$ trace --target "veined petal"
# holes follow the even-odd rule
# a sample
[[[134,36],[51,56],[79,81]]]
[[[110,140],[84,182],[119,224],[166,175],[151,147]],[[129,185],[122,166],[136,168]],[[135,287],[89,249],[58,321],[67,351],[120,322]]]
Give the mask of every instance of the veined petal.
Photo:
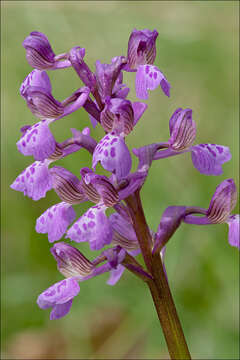
[[[118,135],[122,134],[127,135],[132,131],[133,127],[134,118],[134,114],[131,102],[127,100],[119,98],[113,98],[107,101],[106,99],[106,104],[104,109],[101,113],[100,120],[101,120],[101,124],[105,130],[105,131],[110,132],[114,131]]]
[[[170,119],[169,123],[170,131],[170,138],[168,142],[172,149],[177,151],[181,151],[186,149],[192,144],[195,139],[196,133],[196,125],[192,118],[192,109],[177,109],[174,113]]]
[[[66,277],[81,276],[85,276],[89,274],[94,269],[94,265],[76,248],[66,243],[62,242],[57,242],[50,250],[57,262],[58,270]]]
[[[148,99],[148,90],[154,90],[160,85],[162,89],[166,96],[170,97],[170,85],[167,80],[162,73],[156,66],[150,65],[140,65],[137,70],[136,76],[136,80],[135,84],[136,88],[136,94],[138,98],[143,99]]]
[[[34,156],[35,160],[42,160],[46,159],[51,156],[54,152],[56,148],[56,143],[55,139],[50,130],[48,125],[50,121],[43,120],[28,128],[25,132],[21,138],[17,143],[17,148],[23,155],[28,156]]]
[[[80,217],[68,231],[66,237],[76,242],[83,242],[88,241],[90,246],[91,250],[98,250],[102,248],[106,245],[111,243],[112,237],[112,229],[109,221],[106,215],[105,216],[105,212],[106,206],[97,205],[92,207],[81,217]]]
[[[98,175],[91,170],[85,167],[80,170],[82,177],[82,185],[85,193],[89,200],[96,203],[103,202],[106,207],[111,207],[115,205],[119,200],[118,194],[115,188],[106,176]]]
[[[113,237],[113,241],[125,249],[128,250],[138,249],[139,247],[138,241],[133,227],[131,223],[125,220],[122,216],[117,213],[115,213],[110,215],[109,220],[114,231]]]
[[[53,242],[61,239],[63,235],[66,231],[68,226],[72,223],[76,216],[75,212],[71,205],[64,202],[62,202],[53,206],[48,209],[37,219],[36,226],[36,231],[39,233],[48,233],[48,238],[49,242]]]
[[[190,148],[192,157],[193,164],[198,171],[203,174],[208,175],[222,175],[222,164],[230,160],[231,158],[231,154],[229,148],[225,146],[213,144],[200,144]]]
[[[48,169],[49,161],[45,160],[46,161],[36,161],[24,170],[16,179],[11,185],[10,187],[15,190],[23,192],[27,196],[31,198],[36,201],[45,196],[47,191],[52,190],[52,180]]]
[[[229,227],[228,242],[229,240],[230,245],[237,247],[239,250],[240,248],[240,238],[239,229],[240,215],[238,214],[230,216],[227,222]]]
[[[233,209],[235,208],[237,200],[237,193],[236,186],[233,179],[228,179],[223,181],[220,185],[218,185],[214,194],[211,200],[209,207],[207,211],[207,216],[212,223],[222,223],[226,222],[230,215]]]
[[[140,65],[149,64],[153,64],[156,56],[156,40],[159,33],[155,30],[151,31],[147,29],[142,30],[138,30],[134,29],[131,34],[129,39],[128,46],[128,64],[130,69],[136,69]]]
[[[115,173],[118,179],[119,179],[128,175],[131,169],[132,162],[130,153],[122,137],[115,135],[114,131],[113,132],[106,135],[98,144],[95,149],[93,154],[93,158],[92,167],[95,169],[98,162],[100,162],[104,169]]]

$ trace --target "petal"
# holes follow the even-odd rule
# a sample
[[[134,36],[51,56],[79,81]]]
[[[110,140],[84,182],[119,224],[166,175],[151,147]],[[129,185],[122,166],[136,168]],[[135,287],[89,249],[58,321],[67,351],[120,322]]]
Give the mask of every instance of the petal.
[[[73,278],[68,278],[56,283],[40,294],[37,300],[37,303],[40,308],[45,309],[53,306],[57,304],[63,304],[67,302],[77,295],[78,295],[79,291],[80,291],[80,287],[77,281]]]
[[[35,32],[31,32],[29,36],[23,41],[23,46],[26,50],[26,56],[27,60],[30,65],[31,66],[37,69],[49,69],[53,67],[54,63],[54,59],[55,55],[53,51],[46,35],[40,32],[34,31]]]
[[[72,301],[72,299],[67,302],[63,304],[59,304],[54,306],[50,314],[50,320],[55,320],[60,318],[64,316],[70,311],[72,304],[73,299]]]
[[[130,171],[132,163],[130,153],[125,143],[123,137],[117,136],[113,133],[109,133],[99,142],[95,149],[93,154],[93,158],[92,167],[95,169],[98,162],[100,162],[104,169],[115,173],[118,179],[119,179],[128,175]]]
[[[154,90],[160,85],[165,95],[170,96],[170,85],[162,73],[156,66],[148,65],[140,65],[137,70],[135,83],[136,89],[136,96],[141,99],[148,99],[148,90]]]
[[[105,213],[105,206],[96,205],[90,208],[83,216],[78,219],[68,231],[66,237],[74,241],[79,242],[83,242],[88,241],[90,246],[91,250],[98,250],[104,247],[105,245],[110,244],[113,235],[111,226],[109,221]]]
[[[107,284],[112,286],[116,284],[120,279],[125,269],[125,267],[124,266],[119,264],[116,269],[112,269],[110,272],[110,276],[108,280],[107,279]]]
[[[230,244],[231,245],[237,247],[239,250],[240,248],[240,242],[239,229],[240,215],[238,214],[234,215],[232,215],[227,222],[229,226],[228,240]]]
[[[156,55],[156,40],[159,33],[155,30],[151,31],[147,29],[142,30],[138,30],[134,29],[131,34],[129,39],[128,46],[128,64],[130,69],[136,69],[139,65],[150,64],[154,62]]]
[[[222,175],[222,164],[230,160],[231,158],[231,154],[229,148],[225,146],[213,144],[202,144],[194,146],[189,150],[191,150],[192,160],[193,164],[198,171],[203,174],[208,175]]]
[[[131,249],[135,249],[139,248],[139,246],[135,231],[131,223],[125,220],[122,216],[117,213],[113,213],[115,214],[110,215],[109,220],[114,231],[113,238],[113,242],[128,250]]]
[[[94,267],[92,263],[76,248],[66,243],[62,242],[57,242],[50,250],[51,252],[57,262],[57,266],[59,271],[66,277],[79,276],[79,275],[84,276],[88,275],[92,271]]]
[[[226,222],[236,205],[237,199],[237,191],[236,186],[233,179],[228,179],[223,181],[220,185],[218,185],[214,194],[212,197],[209,207],[207,211],[207,216],[212,223],[222,223]]]
[[[11,185],[10,187],[15,190],[23,192],[27,196],[31,198],[36,201],[45,196],[47,191],[52,190],[52,180],[48,169],[49,161],[47,160],[45,161],[36,161],[24,170],[16,179]]]
[[[28,156],[33,155],[36,160],[43,160],[51,156],[54,152],[56,147],[56,143],[55,139],[50,130],[48,126],[49,121],[43,120],[27,129],[25,133],[17,143],[17,148],[23,155]]]
[[[168,142],[172,149],[177,151],[181,151],[186,149],[192,144],[195,139],[196,135],[196,125],[192,118],[192,110],[190,109],[181,110],[177,109],[174,113],[170,120],[169,124],[170,130],[170,138]]]
[[[134,113],[134,126],[135,126],[143,114],[146,110],[148,106],[147,105],[147,104],[140,102],[136,102],[132,103],[132,105]]]
[[[45,89],[46,92],[51,93],[52,89],[50,80],[46,72],[35,69],[34,69],[25,79],[21,85],[20,90],[20,92],[21,96],[25,98],[26,94],[27,87],[29,86],[33,86]]]
[[[48,238],[49,242],[53,242],[61,239],[61,238],[66,231],[68,226],[72,223],[76,216],[75,212],[71,205],[64,202],[55,205],[46,210],[37,220],[36,225],[36,231],[39,233],[48,233]]]

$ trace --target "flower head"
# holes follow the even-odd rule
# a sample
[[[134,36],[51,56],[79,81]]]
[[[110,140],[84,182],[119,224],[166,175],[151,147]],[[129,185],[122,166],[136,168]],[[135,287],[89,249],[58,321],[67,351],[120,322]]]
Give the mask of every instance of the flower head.
[[[151,31],[147,29],[142,30],[138,30],[134,29],[131,34],[129,39],[128,46],[128,55],[127,57],[129,68],[133,70],[138,68],[139,65],[153,64],[156,56],[156,40],[158,36],[158,32],[155,30]]]

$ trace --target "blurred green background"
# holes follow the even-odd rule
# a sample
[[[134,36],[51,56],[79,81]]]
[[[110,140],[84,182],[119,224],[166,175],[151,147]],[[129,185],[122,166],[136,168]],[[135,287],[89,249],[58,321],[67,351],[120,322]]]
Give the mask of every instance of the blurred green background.
[[[226,178],[233,177],[238,185],[239,154],[238,149],[239,80],[238,63],[238,2],[226,1],[162,1],[156,2],[68,1],[3,1],[2,7],[2,221],[2,357],[13,359],[129,359],[166,359],[168,355],[160,326],[147,287],[126,271],[120,281],[114,288],[105,284],[107,276],[102,276],[82,284],[79,296],[74,300],[71,312],[64,318],[58,321],[49,321],[49,311],[40,310],[36,304],[37,295],[53,283],[62,279],[56,268],[56,263],[49,251],[50,246],[45,235],[37,234],[34,229],[36,218],[59,199],[54,192],[49,192],[46,198],[35,202],[8,188],[16,177],[33,159],[23,156],[17,151],[15,143],[20,137],[19,128],[26,124],[37,122],[19,95],[19,88],[26,75],[32,70],[25,59],[25,51],[20,44],[32,30],[45,32],[56,54],[64,52],[76,45],[86,48],[86,61],[93,70],[96,59],[109,63],[113,56],[126,54],[128,38],[133,28],[158,30],[156,65],[163,71],[172,86],[170,100],[159,90],[152,92],[148,101],[149,108],[127,141],[129,149],[157,141],[166,141],[169,135],[168,120],[173,111],[179,106],[192,108],[198,131],[196,143],[206,142],[222,144],[230,147],[233,156],[232,161],[224,165],[224,175],[217,177],[202,176],[193,166],[189,154],[156,162],[152,166],[149,178],[142,192],[142,196],[147,219],[152,229],[156,230],[162,213],[168,205],[192,205],[207,207],[217,185]],[[227,225],[204,227],[182,225],[167,247],[166,264],[170,284],[192,356],[196,359],[239,359],[239,354],[239,257],[237,249],[229,246],[227,239]],[[53,87],[53,94],[57,99],[62,100],[82,85],[77,76],[71,68],[61,71],[49,72]],[[52,130],[57,140],[61,141],[70,136],[70,127],[81,128],[90,124],[84,109],[79,111],[53,125]],[[90,166],[90,156],[83,151],[57,163],[78,175],[81,166]],[[135,101],[134,74],[125,74],[125,80],[131,87],[130,99]],[[91,133],[99,140],[104,134],[99,127]],[[75,208],[79,216],[90,204],[85,204]],[[80,249],[92,258],[87,244],[81,244]]]

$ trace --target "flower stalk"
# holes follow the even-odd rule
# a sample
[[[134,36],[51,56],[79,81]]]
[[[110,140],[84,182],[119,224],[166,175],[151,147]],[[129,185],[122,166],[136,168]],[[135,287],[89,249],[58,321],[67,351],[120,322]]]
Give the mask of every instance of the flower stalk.
[[[151,293],[153,300],[169,351],[171,359],[191,359],[191,358],[180,321],[177,312],[169,286],[164,270],[161,258],[159,252],[152,255],[151,248],[151,237],[142,206],[139,190],[125,200],[129,208],[129,212],[132,219],[134,228],[137,236],[146,266],[153,278],[153,280],[149,280],[147,283]]]

